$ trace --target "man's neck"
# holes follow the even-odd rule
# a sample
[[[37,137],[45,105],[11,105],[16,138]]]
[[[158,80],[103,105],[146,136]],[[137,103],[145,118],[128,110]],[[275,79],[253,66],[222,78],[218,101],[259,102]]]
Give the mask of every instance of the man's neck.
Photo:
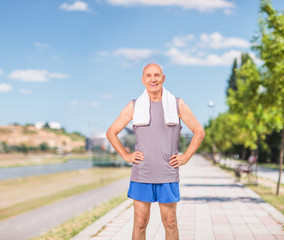
[[[150,93],[147,91],[148,94],[150,98],[150,101],[161,101],[162,99],[162,89],[160,92]]]

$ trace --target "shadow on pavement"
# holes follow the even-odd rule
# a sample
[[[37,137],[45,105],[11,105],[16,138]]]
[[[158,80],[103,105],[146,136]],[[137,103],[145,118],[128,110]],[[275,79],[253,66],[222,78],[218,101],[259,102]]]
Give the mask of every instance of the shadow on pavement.
[[[231,188],[234,187],[239,188],[243,188],[246,186],[235,184],[182,184],[181,182],[180,186],[183,187],[227,187]]]
[[[187,202],[205,202],[203,203],[212,202],[234,202],[238,201],[240,202],[244,202],[249,203],[247,202],[256,203],[264,203],[265,201],[259,198],[247,197],[226,197],[215,197],[206,196],[202,197],[181,197],[181,200]]]
[[[201,176],[193,176],[191,177],[183,177],[183,179],[198,179],[196,178],[205,179],[230,179],[233,177],[227,177],[213,176],[205,176],[207,177]]]

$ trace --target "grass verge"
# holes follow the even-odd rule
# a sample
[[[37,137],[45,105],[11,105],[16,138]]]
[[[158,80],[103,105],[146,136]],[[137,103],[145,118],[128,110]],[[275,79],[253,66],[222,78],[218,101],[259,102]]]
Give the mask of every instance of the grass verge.
[[[49,231],[45,234],[31,239],[29,240],[68,240],[75,236],[76,235],[88,226],[95,222],[96,221],[108,212],[114,208],[127,199],[127,195],[126,192],[117,197],[113,198],[109,201],[91,210],[73,218],[61,224],[53,229]]]

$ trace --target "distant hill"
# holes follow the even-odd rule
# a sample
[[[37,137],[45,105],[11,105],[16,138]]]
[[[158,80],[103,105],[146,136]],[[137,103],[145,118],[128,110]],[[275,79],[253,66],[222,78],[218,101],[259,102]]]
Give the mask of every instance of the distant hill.
[[[51,148],[55,148],[60,149],[65,152],[69,152],[78,149],[85,149],[85,137],[78,133],[68,133],[63,129],[53,129],[46,127],[39,129],[32,125],[23,126],[19,125],[9,125],[7,126],[0,126],[0,142],[1,142],[8,146],[19,146],[24,144],[29,147],[37,147],[45,145]]]

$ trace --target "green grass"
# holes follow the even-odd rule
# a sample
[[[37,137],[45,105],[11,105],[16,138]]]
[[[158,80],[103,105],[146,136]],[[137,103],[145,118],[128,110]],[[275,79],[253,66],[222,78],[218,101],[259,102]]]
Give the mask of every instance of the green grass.
[[[261,198],[272,205],[276,208],[283,214],[284,214],[284,196],[283,194],[275,195],[276,187],[273,189],[270,187],[265,186],[260,184],[256,185],[258,186],[252,185],[250,185],[249,188],[251,189],[261,196]]]
[[[117,197],[113,198],[109,201],[104,203],[100,206],[96,207],[90,211],[86,212],[67,221],[52,229],[45,234],[31,239],[29,240],[68,240],[75,236],[76,235],[88,226],[90,225],[99,219],[103,216],[108,212],[120,204],[127,199],[127,197],[126,192]]]
[[[258,163],[259,166],[272,169],[277,169],[278,170],[279,169],[279,165],[274,163]]]

